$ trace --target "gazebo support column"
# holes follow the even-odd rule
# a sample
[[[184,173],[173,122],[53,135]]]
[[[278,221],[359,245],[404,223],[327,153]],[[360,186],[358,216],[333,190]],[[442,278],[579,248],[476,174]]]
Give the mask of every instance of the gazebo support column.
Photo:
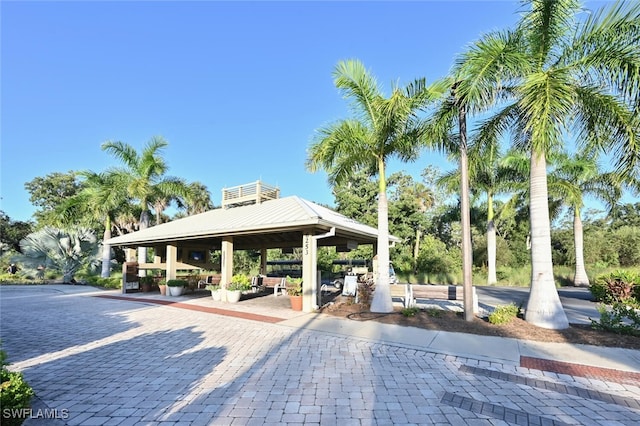
[[[126,250],[125,248],[125,261],[128,262],[133,262],[137,261],[137,253],[136,249],[127,248]]]
[[[330,237],[335,235],[335,226],[324,234],[316,235],[307,232],[303,236],[303,257],[302,262],[303,276],[303,312],[312,312],[318,308],[318,300],[319,282],[317,270],[317,255],[318,239]]]
[[[302,250],[303,254],[302,258],[303,284],[303,312],[311,312],[317,308],[317,278],[316,274],[317,266],[317,241],[312,234],[305,234],[303,237],[303,245]]]
[[[176,279],[177,259],[177,247],[173,245],[166,245],[166,279],[167,281],[171,279]]]
[[[262,249],[261,247],[261,254],[260,261],[261,259],[260,270],[260,274],[265,275],[266,275],[267,271],[267,249],[263,247]]]
[[[226,237],[222,239],[221,248],[221,280],[220,284],[224,289],[230,283],[233,275],[233,237]]]

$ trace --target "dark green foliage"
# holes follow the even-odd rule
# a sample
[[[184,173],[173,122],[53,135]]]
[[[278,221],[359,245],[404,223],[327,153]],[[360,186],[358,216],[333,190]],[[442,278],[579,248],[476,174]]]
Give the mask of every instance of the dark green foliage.
[[[25,382],[22,374],[18,372],[12,372],[7,369],[6,353],[0,349],[0,406],[2,409],[2,425],[17,426],[23,424],[24,418],[14,417],[11,414],[30,407],[30,401],[34,394],[33,389]],[[5,414],[10,414],[6,418]],[[25,415],[28,413],[23,411]]]
[[[638,213],[633,209],[640,208],[640,202],[635,205],[627,204],[616,208],[612,215],[602,219],[594,219],[584,218],[584,260],[588,270],[593,267],[603,268],[612,267],[637,267],[640,263],[640,226],[638,226]],[[567,220],[560,229],[553,230],[552,235],[553,259],[555,265],[573,266],[575,262],[574,238],[571,220]]]
[[[448,249],[443,242],[430,235],[428,235],[423,238],[417,261],[417,267],[419,271],[425,271],[429,273],[446,273],[461,269],[461,255],[459,249],[456,248]]]
[[[30,196],[29,200],[35,206],[41,208],[33,214],[39,225],[56,225],[57,221],[54,215],[54,210],[67,199],[76,195],[81,190],[82,186],[76,178],[77,173],[73,171],[65,173],[55,172],[42,177],[37,177],[30,181],[25,183],[25,189],[29,192]]]
[[[612,273],[598,276],[590,289],[596,301],[604,302],[598,308],[601,317],[598,321],[592,320],[592,328],[606,330],[622,334],[636,335],[640,336],[640,272],[619,270]]]
[[[640,265],[640,227],[623,226],[616,230],[611,241],[615,241],[618,249],[618,259],[620,267],[630,267]]]
[[[407,317],[412,317],[416,315],[420,310],[418,307],[411,307],[409,308],[405,308],[401,311],[404,316]]]
[[[632,298],[638,301],[638,296],[640,293],[640,273],[632,271],[619,270],[611,273],[598,276],[590,288],[595,300],[601,302],[608,304],[627,301]]]
[[[0,211],[0,254],[7,250],[11,250],[20,251],[20,241],[32,232],[33,227],[32,223],[28,222],[10,220],[12,219],[2,211]]]
[[[606,330],[621,334],[640,336],[640,305],[635,301],[628,300],[623,302],[614,302],[608,309],[606,305],[600,305],[598,309],[600,316],[599,321],[591,320],[593,329]]]
[[[171,279],[166,282],[166,284],[167,286],[172,287],[185,287],[188,285],[188,281],[187,280],[179,279]]]

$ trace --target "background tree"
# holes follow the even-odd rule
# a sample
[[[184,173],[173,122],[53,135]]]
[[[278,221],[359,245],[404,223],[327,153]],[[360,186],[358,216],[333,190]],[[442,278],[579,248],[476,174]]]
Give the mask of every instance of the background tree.
[[[475,199],[484,194],[486,198],[486,247],[487,285],[493,285],[497,282],[496,271],[496,234],[495,197],[508,191],[510,187],[508,180],[509,176],[500,166],[502,159],[499,143],[494,134],[483,135],[481,131],[472,136],[473,141],[468,151],[469,176],[471,197]],[[451,192],[460,187],[460,170],[454,170],[443,175],[437,183]],[[458,151],[453,151],[449,156],[458,157]]]
[[[419,112],[434,96],[433,91],[427,87],[424,80],[416,80],[403,88],[394,86],[389,98],[384,97],[375,79],[359,60],[350,60],[339,62],[333,74],[336,87],[341,90],[345,97],[351,100],[356,119],[342,120],[319,130],[309,150],[307,166],[310,171],[314,172],[321,168],[329,173],[330,182],[339,183],[347,180],[355,173],[362,170],[378,175],[378,274],[375,293],[371,305],[371,312],[393,312],[393,307],[389,287],[389,234],[386,169],[388,159],[395,156],[404,161],[414,160],[418,154],[423,122],[418,117]]]
[[[33,226],[32,222],[15,221],[10,218],[4,211],[0,211],[0,255],[6,251],[13,250],[18,251],[20,250],[19,243],[27,235],[32,232]]]
[[[75,171],[70,171],[66,173],[57,172],[51,173],[43,177],[37,177],[30,181],[25,183],[25,188],[30,194],[30,202],[39,209],[34,212],[34,216],[38,227],[56,223],[57,217],[55,209],[68,198],[73,196],[81,190],[81,184],[77,179]]]
[[[403,245],[412,250],[412,272],[417,273],[417,260],[424,231],[428,226],[428,219],[426,213],[433,205],[435,197],[432,191],[420,182],[415,182],[411,176],[400,172],[389,175],[389,180],[391,192],[389,209],[391,233],[403,239]]]
[[[378,185],[375,178],[363,170],[360,170],[351,175],[349,179],[344,181],[336,182],[333,187],[335,210],[340,213],[346,216],[357,220],[367,225],[375,227],[377,222],[377,203]]]
[[[180,202],[186,206],[187,215],[192,215],[206,212],[215,208],[215,207],[211,199],[211,195],[207,187],[200,182],[193,182],[188,185],[189,189],[188,196]]]
[[[599,170],[597,159],[593,154],[585,153],[580,153],[570,156],[565,153],[555,155],[556,164],[549,176],[549,186],[552,194],[560,197],[573,213],[573,228],[575,255],[575,266],[574,285],[588,287],[590,283],[585,267],[584,256],[584,236],[581,212],[584,205],[584,196],[590,196],[605,202],[611,209],[620,197],[621,193],[621,188],[612,175],[603,173]]]

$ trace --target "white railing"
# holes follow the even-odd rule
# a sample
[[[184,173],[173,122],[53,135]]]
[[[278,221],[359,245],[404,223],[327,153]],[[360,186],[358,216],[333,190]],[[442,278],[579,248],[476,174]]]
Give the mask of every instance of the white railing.
[[[258,204],[265,201],[279,198],[280,193],[279,188],[265,184],[260,181],[257,181],[252,183],[228,188],[222,188],[222,207],[225,208],[233,206],[252,204]]]

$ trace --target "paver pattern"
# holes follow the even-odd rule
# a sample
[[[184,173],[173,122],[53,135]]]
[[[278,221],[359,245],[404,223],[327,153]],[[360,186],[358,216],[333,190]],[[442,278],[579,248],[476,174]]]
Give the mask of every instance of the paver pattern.
[[[195,310],[88,296],[89,292],[63,291],[47,287],[0,287],[0,338],[14,370],[22,371],[43,405],[65,415],[57,419],[29,419],[26,424],[107,425],[270,425],[319,424],[323,425],[460,424],[474,425],[537,424],[630,425],[640,424],[640,389],[634,385],[539,371],[524,367],[436,353],[400,345],[394,345]]]

